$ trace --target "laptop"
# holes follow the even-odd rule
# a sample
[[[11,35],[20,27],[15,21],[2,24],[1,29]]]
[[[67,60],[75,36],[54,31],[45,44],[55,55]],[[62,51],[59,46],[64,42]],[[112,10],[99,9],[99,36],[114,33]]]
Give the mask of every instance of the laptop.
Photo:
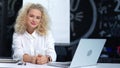
[[[3,56],[1,57],[0,55],[0,63],[16,63],[20,60],[16,60],[12,58],[14,57],[10,56]]]
[[[11,58],[6,57],[4,58],[0,58],[0,63],[17,63],[18,61],[19,60],[15,60]]]
[[[80,39],[78,46],[73,57],[72,61],[70,62],[54,62],[48,63],[48,65],[57,66],[65,67],[68,68],[81,67],[88,66],[92,66],[96,65],[99,57],[105,44],[106,40],[107,39]]]
[[[18,60],[13,59],[12,55],[11,57],[12,53],[9,49],[9,54],[7,50],[7,52],[4,51],[8,48],[6,47],[7,48],[1,47],[5,49],[3,50],[1,50],[0,55],[0,63],[16,63],[20,60]]]

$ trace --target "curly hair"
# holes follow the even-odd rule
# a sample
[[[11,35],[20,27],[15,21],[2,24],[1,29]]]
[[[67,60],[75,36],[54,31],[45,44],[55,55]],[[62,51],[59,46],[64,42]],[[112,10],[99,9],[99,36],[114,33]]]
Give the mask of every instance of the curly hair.
[[[27,7],[23,7],[19,10],[18,15],[16,19],[15,25],[14,28],[16,33],[23,34],[26,30],[26,21],[27,13],[32,9],[36,9],[40,10],[41,14],[41,19],[40,23],[36,29],[37,33],[41,35],[46,35],[47,34],[48,26],[48,22],[49,18],[45,8],[40,4],[29,3],[29,4],[25,6]]]

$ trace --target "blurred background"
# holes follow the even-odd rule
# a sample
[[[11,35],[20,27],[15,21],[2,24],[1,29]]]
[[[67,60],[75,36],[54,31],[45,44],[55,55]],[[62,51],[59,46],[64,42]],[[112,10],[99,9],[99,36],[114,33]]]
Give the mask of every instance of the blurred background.
[[[69,25],[70,23],[69,27],[70,33],[69,32],[70,38],[70,44],[57,44],[56,42],[56,46],[55,46],[58,57],[57,56],[57,61],[69,61],[72,59],[72,55],[73,56],[79,41],[79,39],[84,38],[106,38],[107,40],[107,41],[104,47],[98,62],[103,63],[120,63],[120,0],[65,0],[65,1],[69,2]],[[23,4],[23,0],[0,0],[0,57],[11,57],[12,53],[11,45],[12,43],[12,35],[14,31],[13,27],[15,22],[16,17],[19,9],[21,8]],[[63,0],[61,2],[65,3],[64,0]]]

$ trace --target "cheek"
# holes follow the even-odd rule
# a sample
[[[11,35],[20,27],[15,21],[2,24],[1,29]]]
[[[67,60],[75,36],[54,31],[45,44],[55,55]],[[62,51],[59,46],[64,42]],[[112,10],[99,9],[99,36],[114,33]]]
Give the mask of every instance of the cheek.
[[[31,19],[29,17],[26,19],[28,23],[29,21],[30,23]]]
[[[35,23],[40,24],[40,20],[39,20]]]
[[[31,25],[31,19],[29,17],[26,22],[28,24],[26,25]]]
[[[27,16],[26,18],[26,21],[24,22],[28,23],[29,20]]]

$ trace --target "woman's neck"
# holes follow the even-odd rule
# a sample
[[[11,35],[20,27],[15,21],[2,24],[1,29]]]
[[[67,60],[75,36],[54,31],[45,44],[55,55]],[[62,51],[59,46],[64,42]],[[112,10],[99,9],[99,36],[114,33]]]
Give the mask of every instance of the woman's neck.
[[[27,31],[30,35],[31,34],[34,32],[34,29],[27,29]]]

